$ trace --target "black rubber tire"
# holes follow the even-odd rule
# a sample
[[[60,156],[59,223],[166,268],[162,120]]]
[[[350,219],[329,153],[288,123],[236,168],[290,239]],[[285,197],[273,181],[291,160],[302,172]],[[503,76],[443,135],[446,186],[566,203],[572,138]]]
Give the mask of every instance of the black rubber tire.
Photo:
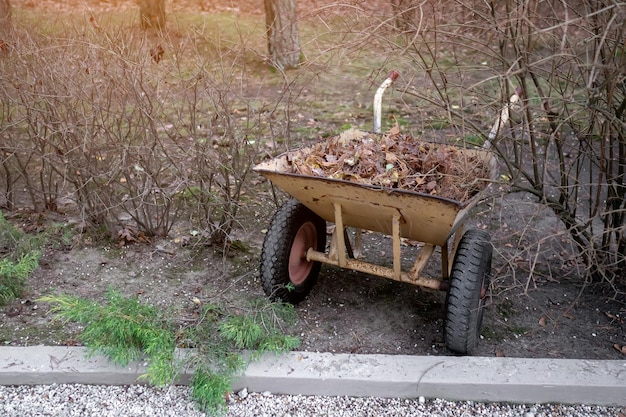
[[[290,272],[290,260],[292,248],[296,237],[301,230],[309,231],[309,238],[313,239],[313,245],[317,251],[324,252],[326,244],[326,222],[319,216],[295,199],[291,199],[278,209],[272,219],[263,244],[260,266],[260,275],[264,292],[272,301],[281,301],[296,304],[302,301],[309,293],[315,283],[321,267],[321,262],[307,262],[301,259],[305,276],[300,276],[295,283]]]
[[[477,344],[480,336],[486,293],[489,287],[492,255],[492,246],[490,242],[490,235],[484,231],[472,229],[466,232],[459,243],[453,264],[450,280],[450,287],[447,298],[447,309],[445,329],[445,342],[448,349],[459,354],[470,354]]]

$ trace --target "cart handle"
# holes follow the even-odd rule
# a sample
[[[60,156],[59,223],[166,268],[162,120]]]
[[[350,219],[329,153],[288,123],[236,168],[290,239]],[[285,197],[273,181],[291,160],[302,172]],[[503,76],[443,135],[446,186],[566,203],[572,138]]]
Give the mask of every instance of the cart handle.
[[[521,87],[518,86],[515,91],[515,92],[510,98],[508,103],[504,105],[501,111],[500,115],[498,119],[494,124],[489,134],[488,135],[488,139],[483,143],[483,148],[488,150],[491,146],[491,143],[496,137],[508,120],[510,113],[510,107],[519,101],[523,91]]]
[[[385,90],[399,77],[399,73],[393,69],[389,74],[387,78],[380,86],[375,94],[373,107],[374,111],[374,133],[381,133],[381,118],[382,96]]]

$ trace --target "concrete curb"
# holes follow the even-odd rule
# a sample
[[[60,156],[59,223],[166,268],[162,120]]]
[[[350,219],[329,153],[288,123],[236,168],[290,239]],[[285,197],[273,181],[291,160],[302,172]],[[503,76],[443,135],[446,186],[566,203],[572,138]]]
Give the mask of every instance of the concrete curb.
[[[301,352],[292,352],[285,355],[267,355],[249,365],[245,373],[233,383],[235,392],[244,387],[253,392],[269,391],[276,394],[414,398],[418,397],[495,402],[584,404],[626,406],[626,361],[575,360],[432,356],[359,355]],[[138,362],[124,368],[114,366],[103,357],[97,356],[87,359],[83,347],[38,347],[0,347],[0,385],[24,385],[62,383],[113,385],[134,384],[145,371],[145,364]],[[183,384],[189,381],[190,373],[180,377]]]

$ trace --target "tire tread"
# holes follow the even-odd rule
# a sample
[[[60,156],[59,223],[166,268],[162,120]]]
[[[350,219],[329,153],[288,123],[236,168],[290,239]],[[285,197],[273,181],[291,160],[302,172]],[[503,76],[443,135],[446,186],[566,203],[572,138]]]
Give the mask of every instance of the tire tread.
[[[291,198],[277,210],[272,219],[264,240],[261,254],[260,267],[260,276],[264,293],[274,301],[281,301],[296,304],[300,302],[307,296],[315,282],[321,266],[320,262],[315,262],[313,268],[304,282],[292,290],[287,290],[286,285],[290,282],[288,268],[290,252],[294,237],[299,228],[307,221],[314,221],[318,235],[318,250],[324,250],[326,241],[325,221],[297,200]]]
[[[450,289],[448,295],[445,334],[446,346],[452,351],[462,354],[469,354],[477,344],[482,320],[482,311],[474,311],[480,306],[480,295],[483,284],[483,278],[486,274],[484,285],[488,285],[488,275],[490,271],[492,252],[489,233],[481,230],[471,229],[464,234],[457,249],[450,279]]]

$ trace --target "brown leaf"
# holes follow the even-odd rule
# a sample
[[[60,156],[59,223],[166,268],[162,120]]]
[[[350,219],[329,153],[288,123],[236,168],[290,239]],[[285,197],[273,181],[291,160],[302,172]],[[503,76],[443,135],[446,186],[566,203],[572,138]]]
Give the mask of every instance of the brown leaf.
[[[148,236],[147,237],[143,231],[139,231],[137,235],[137,239],[139,242],[146,243],[150,243],[150,239]]]
[[[433,180],[434,181],[430,181],[426,186],[426,188],[429,192],[430,191],[434,190],[437,186],[437,181]]]
[[[163,57],[165,51],[161,44],[158,44],[155,48],[151,49],[150,50],[150,54],[152,58],[155,63],[159,63]]]
[[[134,231],[128,228],[125,228],[118,231],[118,246],[121,247],[129,243],[133,243],[137,242],[137,240],[134,235]]]
[[[500,351],[501,350],[496,350],[495,352],[495,356],[498,357],[505,357],[505,356],[504,352]]]
[[[400,129],[397,119],[396,121],[394,116],[394,118],[395,122],[393,127],[389,129],[389,130],[386,134],[389,136],[396,136],[400,134]]]
[[[100,30],[101,28],[98,23],[96,19],[95,19],[93,15],[89,18],[90,23],[95,27],[93,28]]]
[[[8,44],[2,39],[0,39],[0,51],[3,52],[8,52],[9,50],[9,44]]]
[[[626,355],[626,345],[622,346],[616,343],[612,346],[619,352],[623,354],[621,355]]]
[[[309,176],[318,176],[366,184],[410,190],[417,192],[435,194],[455,200],[466,201],[486,186],[487,181],[476,181],[488,177],[488,166],[480,159],[467,155],[460,159],[460,150],[448,145],[430,143],[400,132],[397,125],[386,134],[379,135],[354,129],[349,129],[340,135],[329,138],[312,146],[287,153],[285,157],[289,164],[284,171]]]
[[[387,163],[392,164],[397,162],[398,160],[398,158],[394,153],[390,152],[385,152],[385,159]]]
[[[545,315],[543,316],[539,319],[539,324],[541,327],[545,327],[546,323],[546,317]]]
[[[357,129],[351,128],[341,133],[337,139],[337,143],[343,146],[347,146],[350,142],[355,141],[361,140],[362,138],[366,136],[366,132]]]

